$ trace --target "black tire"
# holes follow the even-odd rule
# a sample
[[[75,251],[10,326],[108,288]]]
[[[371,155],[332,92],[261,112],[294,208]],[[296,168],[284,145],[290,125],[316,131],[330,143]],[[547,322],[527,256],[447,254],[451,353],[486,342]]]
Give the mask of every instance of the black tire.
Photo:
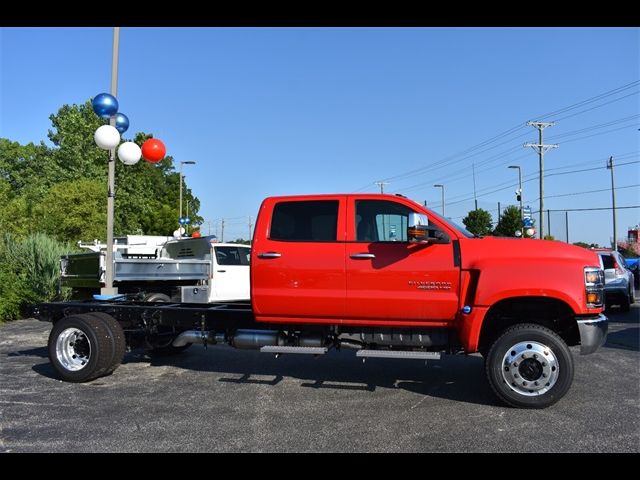
[[[629,294],[630,304],[635,304],[636,300],[635,297],[635,293],[633,285],[630,285],[629,290]]]
[[[541,409],[553,405],[565,395],[572,384],[574,373],[573,357],[565,342],[554,332],[547,328],[537,324],[518,324],[507,329],[492,345],[485,362],[485,369],[491,388],[503,402],[513,407]]]
[[[124,332],[118,321],[112,316],[103,312],[93,312],[86,314],[100,319],[104,323],[110,334],[114,344],[114,354],[109,367],[103,375],[109,375],[115,371],[121,363],[126,352],[126,340]]]
[[[55,370],[63,380],[74,382],[86,382],[104,375],[110,367],[113,361],[115,349],[115,343],[110,332],[102,320],[89,314],[67,316],[55,323],[49,337],[48,344],[49,358]]]
[[[144,302],[164,302],[169,303],[171,300],[169,296],[165,294],[157,292],[147,294],[144,298]]]

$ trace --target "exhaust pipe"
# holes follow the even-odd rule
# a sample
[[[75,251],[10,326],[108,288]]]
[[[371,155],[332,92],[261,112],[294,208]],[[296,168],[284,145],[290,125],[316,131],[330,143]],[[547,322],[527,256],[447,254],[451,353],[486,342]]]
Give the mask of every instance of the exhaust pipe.
[[[259,349],[265,346],[280,346],[286,344],[286,337],[281,332],[277,331],[249,330],[237,330],[235,334],[230,340],[230,344],[234,347],[240,349]]]
[[[225,341],[225,336],[221,333],[217,334],[214,332],[195,330],[189,330],[181,333],[172,341],[172,346],[179,347],[194,343],[204,343],[204,341],[211,344],[224,343]]]

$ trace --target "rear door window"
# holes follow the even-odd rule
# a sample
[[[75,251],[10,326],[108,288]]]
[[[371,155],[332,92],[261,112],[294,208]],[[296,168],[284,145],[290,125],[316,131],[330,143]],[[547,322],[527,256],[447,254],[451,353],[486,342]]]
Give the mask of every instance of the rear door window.
[[[289,241],[332,242],[337,241],[337,227],[339,203],[336,199],[326,201],[294,201],[280,202],[275,205],[271,225],[269,238],[272,240]]]

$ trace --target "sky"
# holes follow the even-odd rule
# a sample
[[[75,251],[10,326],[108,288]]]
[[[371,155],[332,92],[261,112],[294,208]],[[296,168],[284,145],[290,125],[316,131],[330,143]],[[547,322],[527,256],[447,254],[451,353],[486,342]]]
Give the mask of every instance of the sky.
[[[617,210],[618,239],[626,237],[627,228],[640,223],[640,28],[316,28],[147,28],[123,27],[120,32],[118,102],[131,123],[126,139],[143,130],[162,140],[175,161],[196,161],[183,167],[187,185],[200,200],[204,233],[220,233],[220,219],[225,218],[225,239],[247,238],[263,198],[274,195],[325,193],[380,192],[377,181],[385,182],[384,193],[401,193],[441,213],[441,189],[432,185],[444,184],[445,214],[458,222],[474,207],[474,170],[476,199],[497,220],[498,209],[517,204],[518,173],[508,165],[522,167],[524,204],[539,211],[538,154],[524,143],[538,142],[538,133],[527,121],[556,122],[544,130],[544,144],[559,144],[545,153],[544,205],[553,212],[545,216],[545,230],[559,239],[609,245],[613,234],[611,204],[611,172],[604,167],[613,155],[617,206]],[[113,28],[0,28],[0,136],[22,143],[48,142],[49,116],[65,104],[79,104],[110,88]]]

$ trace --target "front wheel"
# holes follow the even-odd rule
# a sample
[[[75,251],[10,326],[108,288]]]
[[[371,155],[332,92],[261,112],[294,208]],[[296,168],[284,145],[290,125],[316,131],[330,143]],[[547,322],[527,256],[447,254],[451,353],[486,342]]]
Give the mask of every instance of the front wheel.
[[[523,408],[545,408],[552,405],[561,399],[570,388],[574,374],[573,358],[565,342],[556,333],[545,327],[535,324],[519,324],[508,328],[492,345],[486,358],[485,369],[490,385],[498,397],[508,405]]]

